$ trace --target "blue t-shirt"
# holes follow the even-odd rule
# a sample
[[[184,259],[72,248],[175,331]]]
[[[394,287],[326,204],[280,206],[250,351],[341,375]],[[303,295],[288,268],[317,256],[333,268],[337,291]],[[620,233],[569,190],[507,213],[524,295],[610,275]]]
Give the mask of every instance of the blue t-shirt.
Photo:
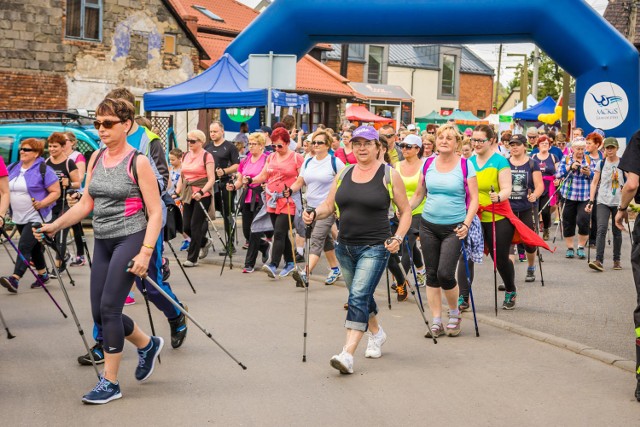
[[[425,180],[427,188],[427,197],[422,214],[422,218],[431,223],[436,224],[457,224],[463,221],[466,217],[467,212],[466,203],[466,196],[463,173],[461,166],[459,162],[454,169],[446,173],[439,172],[436,168],[436,164],[438,157],[431,164],[426,173]],[[467,161],[467,180],[472,177],[476,177],[476,172],[472,162]]]
[[[127,135],[127,142],[137,150],[141,149],[140,148],[140,143],[145,132],[145,130],[142,126],[138,126],[138,129],[134,133]]]

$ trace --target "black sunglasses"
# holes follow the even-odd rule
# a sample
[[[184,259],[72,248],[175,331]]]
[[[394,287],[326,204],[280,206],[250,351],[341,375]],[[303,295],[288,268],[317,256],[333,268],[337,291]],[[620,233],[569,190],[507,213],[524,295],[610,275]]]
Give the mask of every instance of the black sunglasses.
[[[98,131],[102,125],[105,129],[112,129],[115,124],[122,123],[121,119],[116,121],[108,120],[100,121],[96,119],[93,123],[94,126]]]
[[[402,143],[398,146],[402,149],[411,149],[419,147],[417,146],[419,145],[409,144]]]
[[[32,148],[22,147],[19,150],[19,151],[24,152],[35,152],[36,150]]]
[[[321,145],[325,145],[327,144],[323,141],[312,141],[312,143],[311,144],[316,146]]]
[[[274,144],[275,147],[279,149],[283,148],[285,146],[282,144]]]
[[[198,142],[198,140],[192,139],[187,139],[186,142],[192,144]]]
[[[396,136],[396,134],[395,133],[391,133],[389,134],[381,134],[379,135],[383,136],[387,138],[390,138]]]

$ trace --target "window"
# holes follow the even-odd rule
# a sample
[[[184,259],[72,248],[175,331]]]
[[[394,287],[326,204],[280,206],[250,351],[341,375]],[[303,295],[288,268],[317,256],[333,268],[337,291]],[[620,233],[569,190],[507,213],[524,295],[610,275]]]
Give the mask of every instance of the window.
[[[0,154],[4,161],[7,166],[11,163],[13,147],[14,143],[14,138],[9,136],[0,136]]]
[[[384,48],[381,46],[370,46],[369,49],[368,65],[368,69],[367,82],[370,83],[378,84],[382,82],[382,75],[383,53]]]
[[[311,123],[312,129],[316,129],[318,124],[322,124],[325,123],[324,116],[325,118],[325,104],[322,102],[312,102],[310,107],[311,113]]]
[[[102,0],[67,0],[66,19],[66,24],[65,37],[72,38],[96,41],[100,41],[102,36]]]
[[[211,19],[217,21],[224,22],[224,19],[223,19],[214,13],[209,10],[205,7],[196,5],[193,5],[192,7],[206,16]]]
[[[477,112],[476,116],[481,119],[485,118],[486,116],[486,110],[477,110]]]
[[[165,34],[164,37],[164,53],[171,54],[176,54],[176,35],[174,34]]]
[[[455,89],[456,83],[455,79],[456,71],[456,55],[449,55],[445,54],[443,57],[442,71],[441,88],[441,95],[454,96],[455,94]]]
[[[349,60],[360,61],[364,61],[365,57],[365,45],[363,44],[349,44],[348,54],[348,58]]]

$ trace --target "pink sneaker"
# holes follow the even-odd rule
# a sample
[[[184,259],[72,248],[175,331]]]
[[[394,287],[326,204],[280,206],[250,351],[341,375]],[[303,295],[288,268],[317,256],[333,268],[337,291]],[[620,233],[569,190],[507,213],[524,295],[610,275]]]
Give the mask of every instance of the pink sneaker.
[[[136,303],[135,299],[129,296],[127,296],[124,305],[127,306],[134,305]]]

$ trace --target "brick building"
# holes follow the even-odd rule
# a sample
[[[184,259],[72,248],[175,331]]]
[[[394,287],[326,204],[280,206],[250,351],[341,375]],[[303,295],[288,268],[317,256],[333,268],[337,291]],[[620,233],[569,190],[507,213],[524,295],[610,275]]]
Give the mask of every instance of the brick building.
[[[640,6],[637,1],[631,0],[609,0],[603,16],[608,21],[625,37],[640,51]]]
[[[179,83],[195,75],[200,69],[200,59],[209,59],[205,50],[176,14],[170,2],[163,0],[1,0],[0,9],[0,109],[63,109],[72,108],[93,109],[110,89],[124,85],[140,97],[146,91]]]

